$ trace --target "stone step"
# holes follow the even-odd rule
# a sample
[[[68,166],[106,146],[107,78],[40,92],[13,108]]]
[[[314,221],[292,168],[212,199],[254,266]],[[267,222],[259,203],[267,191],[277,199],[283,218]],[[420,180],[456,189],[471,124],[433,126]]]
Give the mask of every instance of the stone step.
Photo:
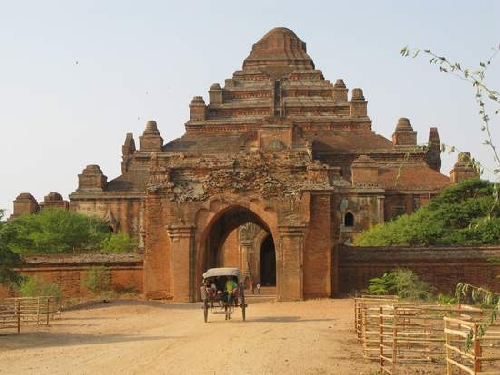
[[[260,293],[260,295],[255,287],[253,295],[250,289],[246,289],[245,292],[245,298],[251,303],[260,302],[271,301],[276,299],[276,287],[274,286],[263,286],[265,287],[261,287]]]

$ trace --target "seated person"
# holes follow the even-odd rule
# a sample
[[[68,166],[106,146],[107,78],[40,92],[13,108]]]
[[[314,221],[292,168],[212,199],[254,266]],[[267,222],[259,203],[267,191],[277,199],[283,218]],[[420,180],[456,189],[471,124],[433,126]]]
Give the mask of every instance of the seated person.
[[[217,302],[218,302],[219,305],[221,305],[221,295],[222,291],[218,289],[218,288],[214,279],[211,279],[209,282],[209,288],[208,288],[210,295],[211,300]]]
[[[229,303],[233,303],[237,304],[238,289],[238,285],[237,283],[232,276],[229,276],[226,282],[225,286],[225,290],[227,293],[227,302]]]
[[[210,284],[210,290],[213,295],[216,295],[217,293],[217,287],[214,280],[212,280]]]

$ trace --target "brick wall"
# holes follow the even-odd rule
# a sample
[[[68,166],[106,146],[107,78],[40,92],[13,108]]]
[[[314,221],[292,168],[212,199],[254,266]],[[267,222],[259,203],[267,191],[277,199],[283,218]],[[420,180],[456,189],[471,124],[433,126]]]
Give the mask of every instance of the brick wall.
[[[240,248],[239,239],[239,234],[238,230],[233,230],[226,239],[223,244],[221,250],[221,260],[220,266],[229,267],[238,267],[244,270],[241,263],[239,248]],[[243,265],[246,266],[246,264]]]
[[[500,247],[434,247],[430,248],[400,247],[356,247],[342,246],[337,249],[339,260],[339,277],[340,293],[346,293],[363,290],[367,287],[371,278],[379,276],[384,272],[390,271],[399,268],[409,269],[434,286],[442,293],[453,293],[458,282],[463,282],[485,287],[493,291],[500,292],[500,284],[495,276],[500,275],[500,264],[488,262],[489,258],[500,258]]]
[[[384,272],[400,268],[410,269],[437,288],[442,293],[453,293],[457,282],[464,282],[485,287],[493,291],[500,292],[500,284],[497,277],[500,273],[500,264],[488,262],[489,258],[500,258],[500,247],[436,247],[432,248],[382,247],[360,247],[340,246],[334,250],[334,274],[338,274],[338,286],[340,294],[363,290],[367,287],[370,279],[379,276]],[[17,270],[23,274],[31,276],[36,275],[48,281],[58,283],[66,297],[86,295],[86,289],[80,284],[90,266],[104,265],[110,268],[113,289],[120,291],[133,289],[143,292],[143,266],[141,254],[120,254],[110,255],[93,253],[77,255],[49,255],[28,257],[26,266]],[[304,297],[309,298],[321,296],[326,297],[329,289],[328,282],[330,276],[329,263],[329,256],[325,253],[327,244],[324,240],[327,236],[321,235],[323,228],[319,219],[307,238],[304,253]],[[0,299],[12,295],[7,288],[0,286]],[[325,205],[322,199],[317,199],[316,204]]]
[[[330,195],[316,195],[311,197],[311,211],[315,212],[315,215],[311,216],[308,233],[306,238],[303,259],[303,267],[304,271],[303,282],[303,293],[305,298],[322,297],[329,297],[331,294],[331,258],[331,254],[330,215]]]
[[[146,242],[150,245],[145,249],[144,260],[144,291],[148,297],[158,297],[158,292],[154,295],[147,294],[152,291],[156,292],[161,291],[164,297],[170,296],[170,281],[171,277],[170,270],[171,255],[170,248],[170,242],[167,230],[161,218],[164,214],[161,199],[155,195],[149,195],[146,200],[147,214],[145,218],[145,228]]]
[[[96,266],[105,266],[110,268],[111,280],[113,290],[118,291],[136,291],[142,294],[143,288],[143,277],[142,256],[139,254],[99,254],[93,253],[76,255],[68,254],[56,254],[29,256],[25,258],[26,265],[15,270],[23,275],[40,277],[48,282],[52,282],[59,285],[64,296],[67,297],[86,296],[87,292],[86,288],[82,286],[82,282],[89,268]],[[13,294],[6,288],[0,288],[0,298],[6,297]]]

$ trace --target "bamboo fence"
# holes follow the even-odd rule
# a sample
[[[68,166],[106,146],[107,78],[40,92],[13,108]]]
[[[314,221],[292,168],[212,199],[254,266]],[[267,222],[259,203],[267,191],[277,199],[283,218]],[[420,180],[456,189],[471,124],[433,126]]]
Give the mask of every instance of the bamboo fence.
[[[443,316],[453,316],[468,320],[479,320],[483,317],[481,309],[464,308],[460,306],[427,305],[406,303],[399,303],[392,306],[380,306],[379,311],[379,353],[380,373],[397,374],[400,369],[414,367],[418,368],[431,367],[444,363],[445,359],[443,321]]]
[[[446,375],[460,374],[481,375],[496,375],[500,374],[500,328],[497,324],[487,326],[484,334],[480,335],[480,327],[482,323],[467,321],[460,319],[444,317],[444,324],[446,360]]]
[[[22,325],[31,323],[48,325],[51,319],[53,319],[56,310],[56,306],[54,298],[49,296],[44,296],[40,297],[5,298],[7,299],[0,300],[0,329],[16,329],[18,334],[20,333]]]
[[[479,356],[477,351],[471,356],[478,360],[481,365],[467,362],[468,355],[460,357],[458,353],[466,347],[466,337],[457,335],[447,334],[445,328],[445,319],[455,319],[478,327],[485,318],[483,310],[469,305],[446,306],[434,304],[427,304],[400,302],[394,296],[382,297],[363,296],[355,299],[354,326],[357,337],[362,346],[364,357],[379,361],[381,374],[388,374],[392,375],[424,370],[430,373],[445,373],[445,368],[452,366],[457,372],[450,372],[446,374],[479,374],[483,375],[500,374],[500,332],[490,327],[482,338],[474,345],[480,345],[481,351]],[[465,372],[464,366],[469,366],[474,372]],[[466,330],[464,324],[461,329]]]
[[[396,303],[399,297],[392,295],[374,296],[362,295],[354,299],[354,327],[358,340],[363,346],[363,355],[368,358],[378,355],[378,310],[379,306],[387,304],[390,305]]]

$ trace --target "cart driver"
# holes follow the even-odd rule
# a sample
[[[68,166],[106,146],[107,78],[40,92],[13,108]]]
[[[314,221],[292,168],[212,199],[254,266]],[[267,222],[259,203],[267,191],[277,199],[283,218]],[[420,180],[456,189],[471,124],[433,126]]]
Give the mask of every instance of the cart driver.
[[[226,292],[227,290],[228,298],[228,302],[231,303],[237,295],[238,293],[238,285],[232,276],[229,276],[226,282],[225,287]]]

